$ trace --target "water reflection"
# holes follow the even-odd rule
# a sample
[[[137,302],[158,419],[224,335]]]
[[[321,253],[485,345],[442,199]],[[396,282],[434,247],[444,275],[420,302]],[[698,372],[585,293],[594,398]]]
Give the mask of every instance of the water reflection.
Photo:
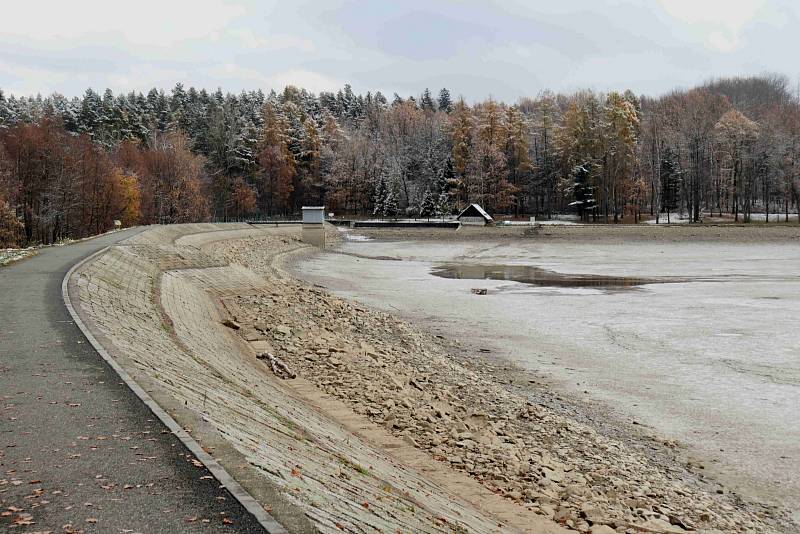
[[[484,279],[513,281],[537,286],[571,288],[586,288],[609,289],[633,287],[647,284],[664,282],[655,278],[621,277],[601,275],[579,274],[565,274],[538,267],[522,265],[493,265],[449,263],[437,265],[430,273],[437,277],[455,279]]]

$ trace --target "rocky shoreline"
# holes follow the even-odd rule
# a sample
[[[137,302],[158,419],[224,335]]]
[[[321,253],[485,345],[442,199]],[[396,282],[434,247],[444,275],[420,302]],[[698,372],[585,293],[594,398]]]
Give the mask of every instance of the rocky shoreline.
[[[239,328],[237,333],[265,354],[272,354],[297,374],[408,443],[430,454],[433,458],[471,476],[492,491],[517,504],[523,510],[547,517],[566,527],[581,532],[769,532],[793,530],[786,516],[775,510],[746,503],[673,460],[680,454],[678,444],[646,438],[621,439],[625,431],[614,433],[563,412],[522,371],[464,351],[461,347],[387,314],[380,313],[285,276],[267,238],[221,242],[213,247],[216,254],[261,274],[273,290],[224,298],[223,304]]]

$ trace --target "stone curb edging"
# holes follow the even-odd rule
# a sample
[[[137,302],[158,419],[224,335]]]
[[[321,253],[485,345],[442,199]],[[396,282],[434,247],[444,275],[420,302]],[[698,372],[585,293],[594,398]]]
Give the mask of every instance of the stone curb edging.
[[[287,530],[279,523],[209,454],[203,450],[199,443],[186,432],[166,411],[162,409],[148,393],[114,360],[97,340],[87,326],[82,320],[73,305],[69,292],[69,282],[74,273],[84,265],[109,250],[110,247],[105,247],[78,262],[70,268],[62,280],[61,288],[63,301],[72,319],[95,350],[112,368],[130,389],[151,411],[189,450],[257,521],[268,534],[288,534]]]

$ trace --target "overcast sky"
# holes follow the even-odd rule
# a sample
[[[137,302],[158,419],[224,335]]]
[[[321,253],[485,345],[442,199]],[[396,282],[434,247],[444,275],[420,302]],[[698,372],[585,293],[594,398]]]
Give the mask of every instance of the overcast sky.
[[[796,0],[430,0],[374,1],[144,0],[7,0],[0,9],[0,89],[18,95],[59,92],[73,97],[87,88],[146,91],[153,86],[169,89],[179,80],[183,85],[238,92],[243,89],[281,89],[289,83],[314,91],[335,90],[349,82],[357,92],[381,90],[386,94],[418,94],[427,86],[436,92],[444,86],[472,101],[490,96],[509,101],[545,90],[568,91],[584,87],[601,90],[630,88],[635,92],[656,95],[677,87],[687,87],[718,76],[780,72],[795,82],[800,72],[796,54],[800,47],[800,2]]]

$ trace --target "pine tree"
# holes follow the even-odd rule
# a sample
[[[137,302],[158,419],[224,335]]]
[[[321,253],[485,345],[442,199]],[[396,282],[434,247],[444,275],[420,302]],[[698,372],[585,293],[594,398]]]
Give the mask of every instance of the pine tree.
[[[112,126],[116,132],[112,137],[118,142],[127,139],[131,139],[134,137],[133,132],[133,119],[128,102],[127,98],[123,93],[114,98],[112,118],[111,122]]]
[[[438,109],[447,113],[450,113],[453,109],[453,104],[451,98],[450,92],[446,88],[442,88],[439,94],[438,99]]]
[[[385,180],[381,177],[375,187],[375,191],[373,197],[373,216],[385,216],[385,206],[387,194],[387,189]]]
[[[445,215],[450,213],[450,191],[452,186],[458,182],[454,178],[452,158],[448,156],[445,161],[443,166],[439,170],[434,181],[432,193],[434,208],[434,215],[441,218]]]
[[[385,96],[379,91],[375,93],[374,98],[375,105],[382,110],[386,109],[388,105],[388,102]]]
[[[344,101],[343,112],[346,114],[350,114],[352,109],[355,104],[355,96],[353,92],[350,84],[345,84],[343,95],[343,103]]]
[[[130,92],[126,100],[125,107],[125,112],[127,116],[127,122],[130,133],[130,138],[141,142],[145,142],[148,136],[148,130],[146,124],[146,101],[144,97],[141,93]]]
[[[171,122],[171,111],[169,105],[169,101],[163,91],[159,91],[157,95],[156,105],[155,110],[154,108],[157,127],[159,131],[164,132],[168,130]]]
[[[99,95],[90,88],[84,94],[78,118],[78,131],[94,137],[98,134],[102,120],[102,101]]]
[[[0,91],[0,130],[1,130],[10,126],[10,118],[11,114],[8,106],[8,102],[1,88]]]
[[[373,208],[372,213],[373,217],[383,218],[385,214],[385,203],[387,192],[385,181],[381,178],[375,188],[373,199]]]
[[[434,215],[438,218],[444,218],[445,215],[449,215],[451,210],[450,203],[450,198],[448,193],[443,191],[439,195],[435,202]]]
[[[588,222],[589,216],[595,213],[597,206],[594,191],[594,187],[591,181],[591,176],[588,168],[589,164],[585,163],[576,166],[572,169],[571,176],[573,181],[571,188],[575,200],[569,205],[576,207],[581,220]]]
[[[436,215],[437,207],[437,197],[432,194],[429,188],[424,191],[422,199],[420,203],[419,210],[420,216],[430,219],[431,216]]]
[[[383,216],[391,218],[396,218],[399,212],[400,186],[399,181],[393,180],[391,187],[388,187],[383,205]]]
[[[187,102],[187,95],[182,84],[177,82],[175,86],[172,90],[172,95],[170,101],[171,120],[174,126],[183,131],[188,133]]]
[[[107,147],[112,146],[121,136],[120,128],[122,125],[117,114],[117,108],[115,99],[112,90],[107,88],[103,94],[100,116],[100,122],[95,138],[98,142]]]
[[[436,104],[433,99],[430,91],[427,87],[423,93],[420,100],[420,106],[423,111],[428,112],[436,112]]]

